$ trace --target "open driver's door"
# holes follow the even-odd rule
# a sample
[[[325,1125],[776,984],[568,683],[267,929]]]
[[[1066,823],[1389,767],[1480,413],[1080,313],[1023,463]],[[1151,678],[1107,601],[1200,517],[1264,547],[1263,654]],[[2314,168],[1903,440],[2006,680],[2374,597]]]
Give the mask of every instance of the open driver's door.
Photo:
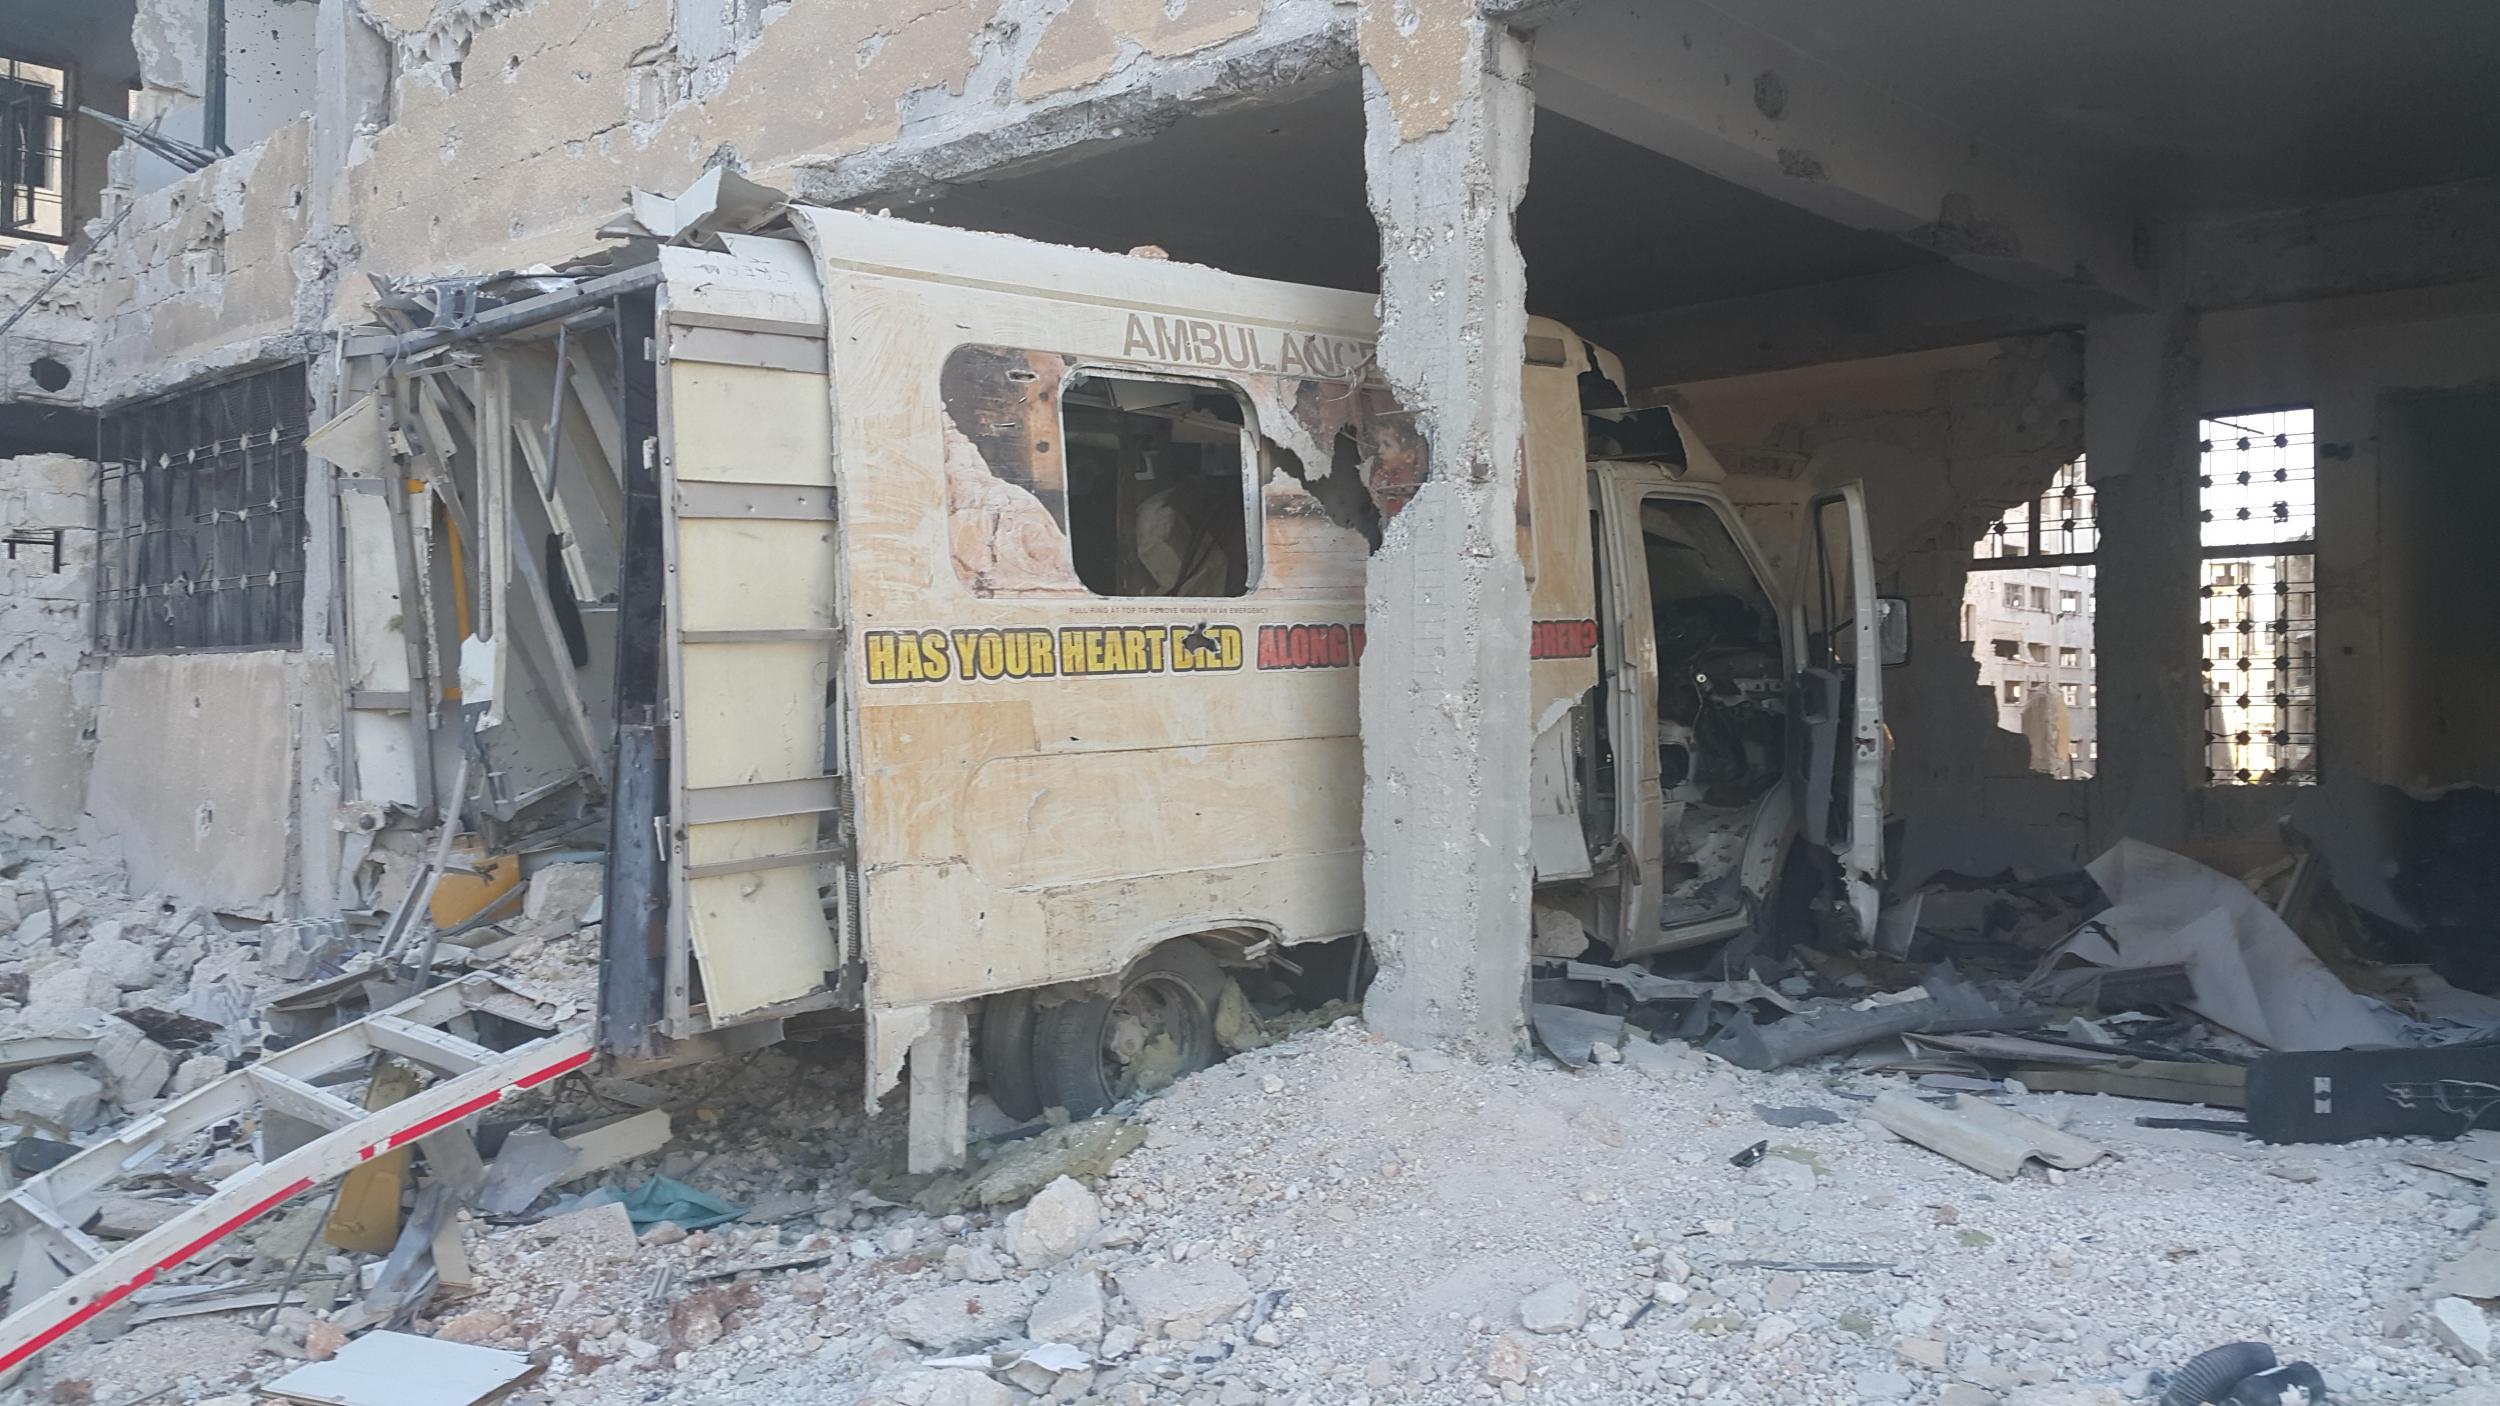
[[[1791,715],[1797,734],[1793,748],[1800,838],[1828,851],[1837,863],[1847,901],[1861,939],[1872,940],[1881,902],[1884,784],[1888,738],[1883,719],[1880,617],[1863,489],[1853,482],[1809,502],[1790,595],[1794,690]]]

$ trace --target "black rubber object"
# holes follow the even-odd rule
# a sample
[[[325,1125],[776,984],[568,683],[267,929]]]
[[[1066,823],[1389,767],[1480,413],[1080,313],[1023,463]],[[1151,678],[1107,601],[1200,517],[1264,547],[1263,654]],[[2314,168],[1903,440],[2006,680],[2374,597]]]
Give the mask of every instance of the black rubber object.
[[[2158,1406],[2203,1406],[2226,1401],[2231,1390],[2246,1378],[2275,1368],[2278,1364],[2276,1353],[2267,1343],[2235,1341],[2197,1355],[2173,1374]]]
[[[2307,1406],[2320,1406],[2330,1400],[2322,1374],[2311,1363],[2296,1361],[2246,1377],[2234,1386],[2229,1396],[2223,1399],[2223,1406],[2285,1406],[2289,1403],[2303,1403]]]
[[[1072,1119],[1093,1116],[1134,1090],[1117,1086],[1102,1047],[1117,996],[1097,995],[1041,1007],[1035,1011],[1032,1046],[1037,1092],[1045,1107],[1063,1107]],[[1221,1055],[1214,1038],[1214,1017],[1226,978],[1206,949],[1190,939],[1177,939],[1161,945],[1131,965],[1121,978],[1121,995],[1147,985],[1160,986],[1166,994],[1195,1003],[1193,1041],[1182,1048],[1175,1078],[1210,1066]]]
[[[978,1055],[986,1086],[992,1098],[1007,1116],[1023,1122],[1040,1116],[1045,1107],[1036,1077],[1033,1052],[1034,1008],[1029,992],[1017,991],[989,997],[983,1001]]]

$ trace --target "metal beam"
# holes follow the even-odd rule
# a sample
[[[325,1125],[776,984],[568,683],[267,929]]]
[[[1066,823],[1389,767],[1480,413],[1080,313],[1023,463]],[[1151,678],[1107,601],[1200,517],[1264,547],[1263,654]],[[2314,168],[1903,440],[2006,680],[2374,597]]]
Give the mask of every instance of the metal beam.
[[[1846,70],[1835,69],[1701,0],[1663,0],[1639,6],[1585,6],[1552,19],[1537,31],[1535,87],[1541,105],[1739,185],[1856,228],[1893,234],[1972,271],[2063,297],[2085,312],[2122,311],[2152,306],[2155,280],[2138,256],[2137,226],[2129,214],[2042,173],[2041,161],[1993,148],[1982,133],[1963,129]]]

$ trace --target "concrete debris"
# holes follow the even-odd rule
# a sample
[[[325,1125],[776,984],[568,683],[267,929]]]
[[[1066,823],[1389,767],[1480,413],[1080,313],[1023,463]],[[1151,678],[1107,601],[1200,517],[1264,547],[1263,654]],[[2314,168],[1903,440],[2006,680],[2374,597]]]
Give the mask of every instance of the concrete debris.
[[[1066,1342],[1091,1350],[1099,1345],[1106,1329],[1105,1302],[1098,1274],[1089,1267],[1079,1267],[1055,1276],[1048,1290],[1034,1304],[1027,1323],[1029,1335],[1040,1340]]]
[[[1117,1273],[1117,1288],[1142,1331],[1160,1331],[1180,1342],[1201,1336],[1212,1324],[1232,1316],[1249,1302],[1252,1290],[1247,1280],[1230,1266],[1201,1259],[1182,1263],[1150,1264]]]
[[[984,1347],[1022,1334],[1028,1314],[1041,1295],[1041,1287],[1032,1280],[995,1285],[955,1285],[926,1290],[903,1299],[884,1316],[884,1328],[894,1336],[934,1351],[959,1351]]]
[[[1562,1280],[1544,1287],[1520,1300],[1518,1311],[1521,1326],[1534,1333],[1551,1335],[1576,1331],[1587,1321],[1588,1310],[1583,1293],[1577,1284]]]
[[[2493,1333],[2489,1320],[2480,1306],[2462,1297],[2448,1296],[2434,1300],[2426,1309],[2426,1320],[2430,1333],[2445,1349],[2469,1366],[2487,1366],[2493,1361]]]
[[[1007,1247],[1021,1263],[1031,1267],[1047,1267],[1078,1253],[1100,1230],[1102,1223],[1100,1205],[1093,1193],[1072,1179],[1062,1176],[1043,1188],[1023,1209],[1009,1215],[1007,1223]]]
[[[13,1122],[63,1133],[75,1133],[91,1127],[98,1117],[106,1090],[102,1081],[69,1066],[49,1065],[19,1072],[11,1077],[5,1090],[0,1092],[0,1122]]]

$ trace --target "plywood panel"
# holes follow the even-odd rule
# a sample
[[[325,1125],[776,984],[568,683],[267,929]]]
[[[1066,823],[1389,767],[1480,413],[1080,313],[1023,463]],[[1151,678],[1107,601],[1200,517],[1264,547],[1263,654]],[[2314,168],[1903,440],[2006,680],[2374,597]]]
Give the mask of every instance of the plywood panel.
[[[824,376],[783,370],[680,361],[671,366],[674,473],[678,479],[830,485],[833,481],[830,428],[831,402]]]
[[[684,674],[680,687],[682,773],[686,786],[696,788],[817,776],[823,774],[827,646],[822,640],[785,643],[690,644],[683,646]]]
[[[680,629],[695,631],[732,629],[821,628],[832,626],[835,571],[832,524],[825,522],[689,519],[678,523]]]

